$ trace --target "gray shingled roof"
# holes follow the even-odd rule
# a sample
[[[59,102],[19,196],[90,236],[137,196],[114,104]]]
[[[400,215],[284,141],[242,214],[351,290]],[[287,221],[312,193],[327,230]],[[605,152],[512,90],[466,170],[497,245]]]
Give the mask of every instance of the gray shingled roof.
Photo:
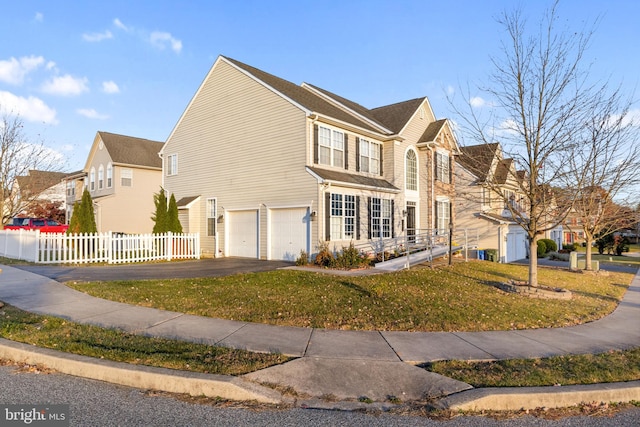
[[[396,133],[400,132],[409,120],[424,101],[426,97],[422,97],[385,106],[378,107],[371,110],[371,114],[381,123],[386,127]]]
[[[63,172],[44,171],[38,170],[29,170],[28,175],[22,176],[17,176],[16,180],[21,192],[27,192],[31,194],[38,194],[60,183],[69,173]]]
[[[487,177],[490,171],[491,165],[496,155],[499,144],[497,143],[492,143],[490,144],[482,144],[471,146],[461,147],[461,154],[457,159],[458,162],[470,172],[474,174],[479,180],[484,181]]]
[[[430,123],[426,130],[420,138],[418,142],[430,142],[435,141],[438,134],[444,126],[447,121],[446,119],[441,119],[434,122]]]
[[[201,196],[190,196],[188,197],[184,197],[177,201],[176,205],[177,203],[178,208],[184,208],[189,204]]]
[[[114,163],[141,166],[162,169],[162,160],[158,154],[162,148],[163,142],[139,138],[99,131],[98,133]]]
[[[376,188],[392,190],[400,190],[389,182],[383,179],[368,177],[330,170],[313,167],[308,167],[311,171],[323,179],[331,181]]]

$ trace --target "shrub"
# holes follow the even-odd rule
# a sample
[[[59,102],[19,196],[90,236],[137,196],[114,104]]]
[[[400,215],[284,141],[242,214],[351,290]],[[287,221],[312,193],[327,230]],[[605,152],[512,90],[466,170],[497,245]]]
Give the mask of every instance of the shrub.
[[[366,256],[361,253],[354,246],[352,242],[348,247],[342,247],[341,252],[337,256],[335,262],[335,266],[342,268],[356,268],[360,267],[368,262]]]
[[[295,261],[295,265],[298,266],[304,266],[308,264],[309,264],[309,255],[306,251],[302,250],[300,251],[300,255]]]
[[[569,261],[569,254],[567,253],[560,253],[552,251],[548,253],[548,259],[553,260],[565,261]]]
[[[335,262],[335,258],[333,252],[329,248],[327,242],[321,242],[318,247],[318,253],[315,258],[314,264],[319,266],[326,267],[330,267],[334,266]]]
[[[558,248],[556,242],[550,239],[540,239],[539,242],[541,241],[545,243],[546,248],[545,253],[552,252],[550,251],[556,252]]]
[[[578,246],[576,243],[571,243],[573,244],[563,244],[562,249],[563,250],[565,250],[569,252],[576,251]]]
[[[537,241],[537,256],[540,258],[544,257],[547,251],[546,248],[546,244],[543,239]]]

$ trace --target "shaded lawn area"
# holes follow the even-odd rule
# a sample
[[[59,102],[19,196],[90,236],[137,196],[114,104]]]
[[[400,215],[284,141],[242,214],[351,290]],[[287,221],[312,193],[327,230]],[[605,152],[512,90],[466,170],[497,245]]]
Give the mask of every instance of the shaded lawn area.
[[[263,273],[241,274],[217,278],[79,283],[67,283],[71,287],[95,296],[121,302],[191,314],[234,320],[291,326],[353,330],[444,331],[481,331],[570,326],[598,319],[614,310],[633,278],[633,274],[613,273],[606,275],[582,274],[559,269],[539,268],[539,284],[570,289],[574,296],[570,301],[534,299],[501,291],[490,284],[511,279],[523,280],[527,279],[527,266],[473,261],[436,269],[420,268],[394,273],[355,277],[337,276],[310,271],[280,270]]]

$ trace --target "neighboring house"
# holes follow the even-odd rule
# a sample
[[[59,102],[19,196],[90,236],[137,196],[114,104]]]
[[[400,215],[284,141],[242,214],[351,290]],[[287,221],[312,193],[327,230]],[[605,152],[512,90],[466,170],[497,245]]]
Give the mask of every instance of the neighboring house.
[[[498,262],[510,262],[528,257],[529,246],[526,232],[519,222],[518,213],[526,216],[527,204],[522,190],[526,172],[517,169],[513,159],[504,158],[502,148],[499,143],[491,143],[462,147],[456,166],[456,228],[467,229],[469,233],[477,235],[479,249],[496,249],[498,254]],[[561,247],[562,227],[546,232],[546,237],[552,238]]]
[[[64,172],[60,172],[33,170],[29,170],[27,175],[21,176],[17,176],[14,183],[14,187],[9,196],[13,198],[10,205],[18,209],[14,216],[26,215],[29,209],[37,204],[46,203],[53,203],[60,204],[60,209],[66,209],[65,186],[63,179],[69,174]]]
[[[203,255],[293,260],[303,251],[314,253],[322,242],[327,242],[331,249],[419,232],[423,229],[448,229],[454,190],[453,167],[458,145],[447,119],[437,120],[426,97],[370,109],[310,84],[297,85],[232,59],[220,56],[215,62],[170,135],[163,148],[163,187],[178,200],[181,222],[186,232],[200,232]]]
[[[528,252],[528,243],[526,233],[506,205],[508,202],[514,210],[521,211],[527,207],[523,205],[523,198],[520,189],[524,174],[516,169],[512,159],[504,159],[500,144],[493,143],[462,147],[456,167],[457,190],[456,205],[456,227],[467,229],[478,237],[478,245],[480,249],[497,249],[499,262],[510,262],[525,258]],[[505,196],[498,195],[494,188],[500,189]]]
[[[66,181],[67,202],[70,207],[66,218],[71,219],[73,203],[81,199],[83,191],[86,187],[92,196],[98,232],[151,233],[153,228],[151,217],[155,210],[153,195],[160,190],[162,178],[162,161],[158,154],[162,146],[162,142],[98,131],[96,135],[84,168],[69,175]]]

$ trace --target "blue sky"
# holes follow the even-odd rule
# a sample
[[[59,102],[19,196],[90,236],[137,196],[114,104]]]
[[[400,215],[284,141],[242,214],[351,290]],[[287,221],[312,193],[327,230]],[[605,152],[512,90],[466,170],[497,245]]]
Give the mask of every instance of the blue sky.
[[[63,171],[82,169],[97,130],[165,141],[218,55],[228,56],[298,84],[306,81],[371,108],[428,95],[437,117],[454,117],[445,96],[470,82],[482,82],[491,71],[490,55],[498,54],[503,33],[495,18],[503,11],[522,5],[525,15],[534,24],[551,1],[471,0],[433,1],[429,0],[257,1],[148,1],[144,0],[76,1],[24,1],[4,3],[0,38],[0,109],[20,114],[26,135],[33,139],[42,138],[48,147],[62,154],[66,160]],[[627,92],[635,91],[640,79],[640,2],[633,0],[564,0],[558,7],[562,24],[578,31],[600,18],[588,53],[593,78],[622,84]]]

